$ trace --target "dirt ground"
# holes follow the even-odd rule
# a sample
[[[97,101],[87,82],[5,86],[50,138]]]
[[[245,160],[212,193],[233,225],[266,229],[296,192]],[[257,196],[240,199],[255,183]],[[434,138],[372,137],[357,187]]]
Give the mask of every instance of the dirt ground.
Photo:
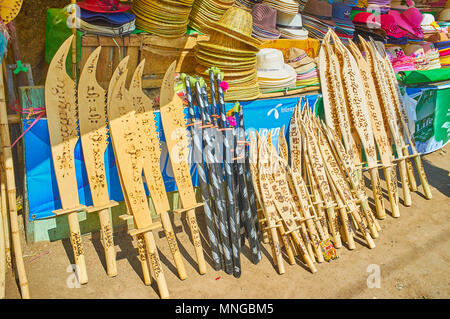
[[[390,216],[380,222],[382,230],[375,242],[377,247],[371,250],[358,241],[356,250],[351,251],[344,247],[338,250],[339,258],[331,262],[317,265],[318,272],[312,275],[299,260],[296,265],[288,265],[286,260],[286,273],[280,276],[272,264],[269,245],[263,245],[263,258],[258,265],[251,264],[245,248],[242,255],[242,276],[238,279],[224,273],[214,271],[210,264],[208,243],[203,242],[209,271],[204,276],[198,273],[192,244],[185,230],[187,226],[183,219],[175,218],[175,225],[188,276],[184,282],[178,279],[166,240],[159,231],[155,233],[171,298],[390,298],[450,298],[450,253],[450,221],[450,181],[449,177],[450,149],[448,144],[445,148],[423,157],[424,166],[432,189],[433,200],[426,200],[421,193],[422,189],[412,195],[413,204],[410,208],[400,205],[401,218],[395,219]],[[147,286],[143,284],[136,244],[123,228],[116,232],[114,238],[117,252],[118,276],[110,278],[106,275],[98,233],[83,236],[89,283],[78,288],[69,288],[67,283],[70,279],[71,249],[68,240],[46,243],[37,243],[24,248],[24,257],[32,298],[159,298],[156,285]],[[20,298],[18,286],[10,270],[7,275],[6,298]],[[380,287],[368,288],[368,276],[374,275],[378,265],[380,273]],[[198,213],[198,220],[204,234],[203,215]],[[385,193],[385,207],[389,207]]]

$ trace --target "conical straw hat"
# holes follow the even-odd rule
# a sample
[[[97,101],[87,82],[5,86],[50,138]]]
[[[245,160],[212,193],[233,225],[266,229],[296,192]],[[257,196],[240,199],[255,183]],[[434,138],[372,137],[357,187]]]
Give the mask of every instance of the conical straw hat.
[[[221,18],[215,23],[208,23],[207,26],[208,32],[215,31],[222,33],[228,36],[243,42],[256,49],[258,49],[258,47],[262,42],[256,39],[251,37],[253,24],[252,21],[252,17],[250,13],[242,9],[236,7],[232,7],[225,11],[225,12]]]

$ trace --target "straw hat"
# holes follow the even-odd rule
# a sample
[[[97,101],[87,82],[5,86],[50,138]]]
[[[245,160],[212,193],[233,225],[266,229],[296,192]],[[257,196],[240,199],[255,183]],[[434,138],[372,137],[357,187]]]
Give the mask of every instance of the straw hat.
[[[136,17],[136,28],[161,36],[168,37],[178,37],[182,36],[186,33],[189,15],[191,11],[193,0],[135,0],[132,4],[132,10]]]
[[[438,21],[450,21],[450,8],[445,8],[447,9],[442,10],[439,15]]]
[[[236,7],[232,7],[225,11],[225,12],[221,18],[215,23],[207,23],[208,33],[215,31],[221,33],[238,40],[243,42],[256,49],[258,49],[258,47],[261,43],[261,41],[251,37],[252,31],[252,27],[253,23],[251,14],[244,10]]]
[[[189,26],[201,32],[204,32],[204,27],[207,22],[212,23],[217,22],[226,10],[234,4],[235,0],[195,0],[192,6],[192,9],[189,18]]]
[[[285,56],[286,63],[293,67],[293,68],[297,68],[304,65],[305,65],[315,61],[314,60],[308,56],[304,50],[298,48],[292,47],[287,50]]]
[[[23,1],[24,0],[5,0],[1,2],[0,7],[0,16],[4,23],[7,24],[11,21],[17,16],[20,11]]]

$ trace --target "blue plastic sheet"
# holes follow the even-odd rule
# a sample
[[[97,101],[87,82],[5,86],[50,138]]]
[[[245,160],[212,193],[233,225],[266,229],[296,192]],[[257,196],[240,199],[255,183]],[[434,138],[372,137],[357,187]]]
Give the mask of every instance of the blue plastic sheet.
[[[54,172],[47,124],[47,120],[44,118],[39,121],[26,133],[24,138],[26,170],[26,178],[28,194],[29,216],[30,221],[54,216],[51,212],[61,208],[59,194],[56,179]],[[276,145],[280,127],[285,126],[285,134],[288,129],[290,118],[299,98],[285,98],[283,99],[259,100],[240,103],[244,108],[244,121],[246,132],[255,129],[263,136],[267,136],[268,132],[272,131],[273,140]],[[120,202],[124,200],[121,189],[111,142],[109,143],[105,155],[105,165],[110,199]],[[75,149],[75,165],[80,203],[88,206],[92,205],[92,201],[87,178],[80,140]],[[155,117],[160,138],[162,152],[160,164],[162,174],[167,192],[175,191],[176,187],[167,151],[159,112],[155,112]],[[198,179],[195,164],[192,164],[191,171],[194,186],[198,186]],[[310,107],[314,106],[317,96],[308,96]],[[31,126],[31,121],[24,120],[24,130]],[[229,103],[226,109],[230,109],[234,104]]]

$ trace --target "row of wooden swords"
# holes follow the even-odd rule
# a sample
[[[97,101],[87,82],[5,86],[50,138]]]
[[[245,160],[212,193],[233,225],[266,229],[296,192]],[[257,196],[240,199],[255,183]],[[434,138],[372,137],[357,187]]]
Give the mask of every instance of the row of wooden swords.
[[[290,264],[296,264],[295,256],[299,255],[312,273],[316,272],[315,262],[329,261],[337,257],[336,249],[345,243],[349,249],[356,249],[355,238],[360,236],[369,248],[375,248],[374,239],[378,237],[381,227],[377,219],[384,219],[386,214],[378,169],[383,168],[392,217],[400,217],[396,165],[399,169],[405,207],[411,205],[411,191],[418,191],[410,158],[414,159],[426,199],[432,199],[431,191],[418,153],[407,124],[408,120],[394,71],[388,58],[373,41],[360,40],[364,55],[352,41],[346,48],[331,29],[326,35],[319,51],[319,66],[326,124],[313,114],[307,103],[300,101],[293,113],[289,127],[289,146],[286,140],[283,127],[278,138],[278,149],[272,143],[272,136],[262,137],[250,133],[250,165],[255,193],[259,203],[260,229],[272,248],[273,260],[280,274],[285,272],[281,249],[283,245]],[[363,171],[368,170],[370,176],[376,215],[372,212],[364,187]]]
[[[117,276],[117,270],[109,209],[118,204],[109,199],[104,160],[104,155],[108,142],[108,131],[112,143],[122,190],[128,213],[119,217],[124,220],[133,219],[135,228],[129,231],[129,235],[136,236],[145,285],[151,284],[153,274],[162,298],[167,298],[169,294],[152,230],[163,228],[180,279],[188,278],[169,216],[170,207],[159,164],[161,152],[156,122],[154,102],[142,91],[142,78],[145,60],[138,65],[127,88],[127,57],[120,62],[111,78],[107,92],[96,81],[97,65],[101,50],[100,46],[90,54],[82,70],[78,85],[67,75],[65,65],[71,42],[69,37],[55,55],[50,65],[45,87],[46,112],[55,173],[61,200],[62,209],[53,212],[56,216],[67,215],[70,229],[70,235],[79,283],[86,284],[88,279],[77,212],[99,213],[101,238],[105,253],[108,276]],[[188,125],[185,118],[185,104],[174,91],[175,61],[166,72],[160,92],[160,114],[170,161],[182,208],[173,210],[174,213],[186,213],[200,274],[207,273],[200,232],[195,213],[196,208],[203,206],[214,268],[239,277],[241,273],[240,253],[246,237],[250,246],[252,262],[258,263],[261,257],[258,235],[258,224],[255,199],[251,196],[253,184],[248,182],[249,170],[245,168],[247,158],[242,108],[233,108],[232,121],[226,115],[220,72],[211,70],[209,74],[211,102],[209,101],[206,82],[198,77],[183,76],[186,91],[188,108]],[[80,137],[93,205],[87,208],[79,203],[73,152]],[[196,164],[203,203],[197,202],[191,177],[191,162],[192,158]],[[155,222],[152,218],[144,186],[144,178],[157,215],[162,222]],[[194,107],[194,97],[199,107]],[[230,122],[236,122],[235,126],[230,126]]]
[[[170,160],[182,207],[173,213],[186,213],[200,274],[207,273],[200,232],[195,213],[196,208],[203,207],[214,269],[239,277],[241,273],[240,251],[246,237],[250,248],[250,260],[256,264],[261,260],[260,240],[270,244],[274,262],[280,274],[285,272],[282,253],[283,246],[290,264],[295,264],[297,254],[312,272],[316,272],[315,262],[329,261],[337,257],[336,249],[346,245],[350,249],[356,249],[355,238],[360,236],[369,248],[375,248],[374,240],[381,229],[378,220],[386,217],[378,169],[383,167],[392,216],[399,217],[399,201],[396,165],[399,169],[404,205],[411,206],[411,192],[418,189],[409,159],[414,158],[426,199],[431,199],[430,188],[408,127],[406,113],[391,64],[373,43],[361,39],[364,55],[354,43],[345,47],[333,31],[328,31],[319,52],[319,65],[326,124],[313,114],[308,105],[300,100],[290,121],[288,143],[281,128],[277,149],[272,143],[272,136],[263,137],[249,133],[250,143],[246,142],[242,108],[231,109],[232,121],[227,118],[220,73],[213,69],[209,70],[209,96],[205,80],[195,76],[181,75],[187,96],[188,120],[186,125],[185,104],[174,91],[175,61],[169,68],[164,77],[160,95],[160,114]],[[96,72],[101,46],[91,53],[81,73],[78,85],[66,74],[66,60],[72,41],[70,36],[58,50],[50,65],[45,87],[45,100],[52,155],[62,208],[52,213],[56,215],[67,215],[78,280],[83,285],[88,279],[77,212],[99,213],[101,237],[105,253],[108,276],[117,276],[116,260],[109,209],[118,204],[109,198],[104,162],[109,131],[128,214],[121,216],[124,220],[133,219],[134,228],[128,233],[136,238],[145,284],[151,284],[152,272],[162,298],[169,298],[169,293],[152,231],[163,227],[180,280],[186,279],[187,275],[169,216],[170,207],[159,165],[161,153],[156,123],[154,102],[142,91],[142,78],[145,60],[138,65],[127,89],[127,56],[118,64],[106,91],[97,83]],[[93,205],[87,208],[79,202],[74,160],[74,148],[80,137]],[[364,170],[369,170],[376,213],[371,210],[364,188]],[[192,159],[196,163],[202,202],[197,202],[190,172]],[[161,222],[155,222],[152,218],[144,186],[144,178],[156,212]]]

